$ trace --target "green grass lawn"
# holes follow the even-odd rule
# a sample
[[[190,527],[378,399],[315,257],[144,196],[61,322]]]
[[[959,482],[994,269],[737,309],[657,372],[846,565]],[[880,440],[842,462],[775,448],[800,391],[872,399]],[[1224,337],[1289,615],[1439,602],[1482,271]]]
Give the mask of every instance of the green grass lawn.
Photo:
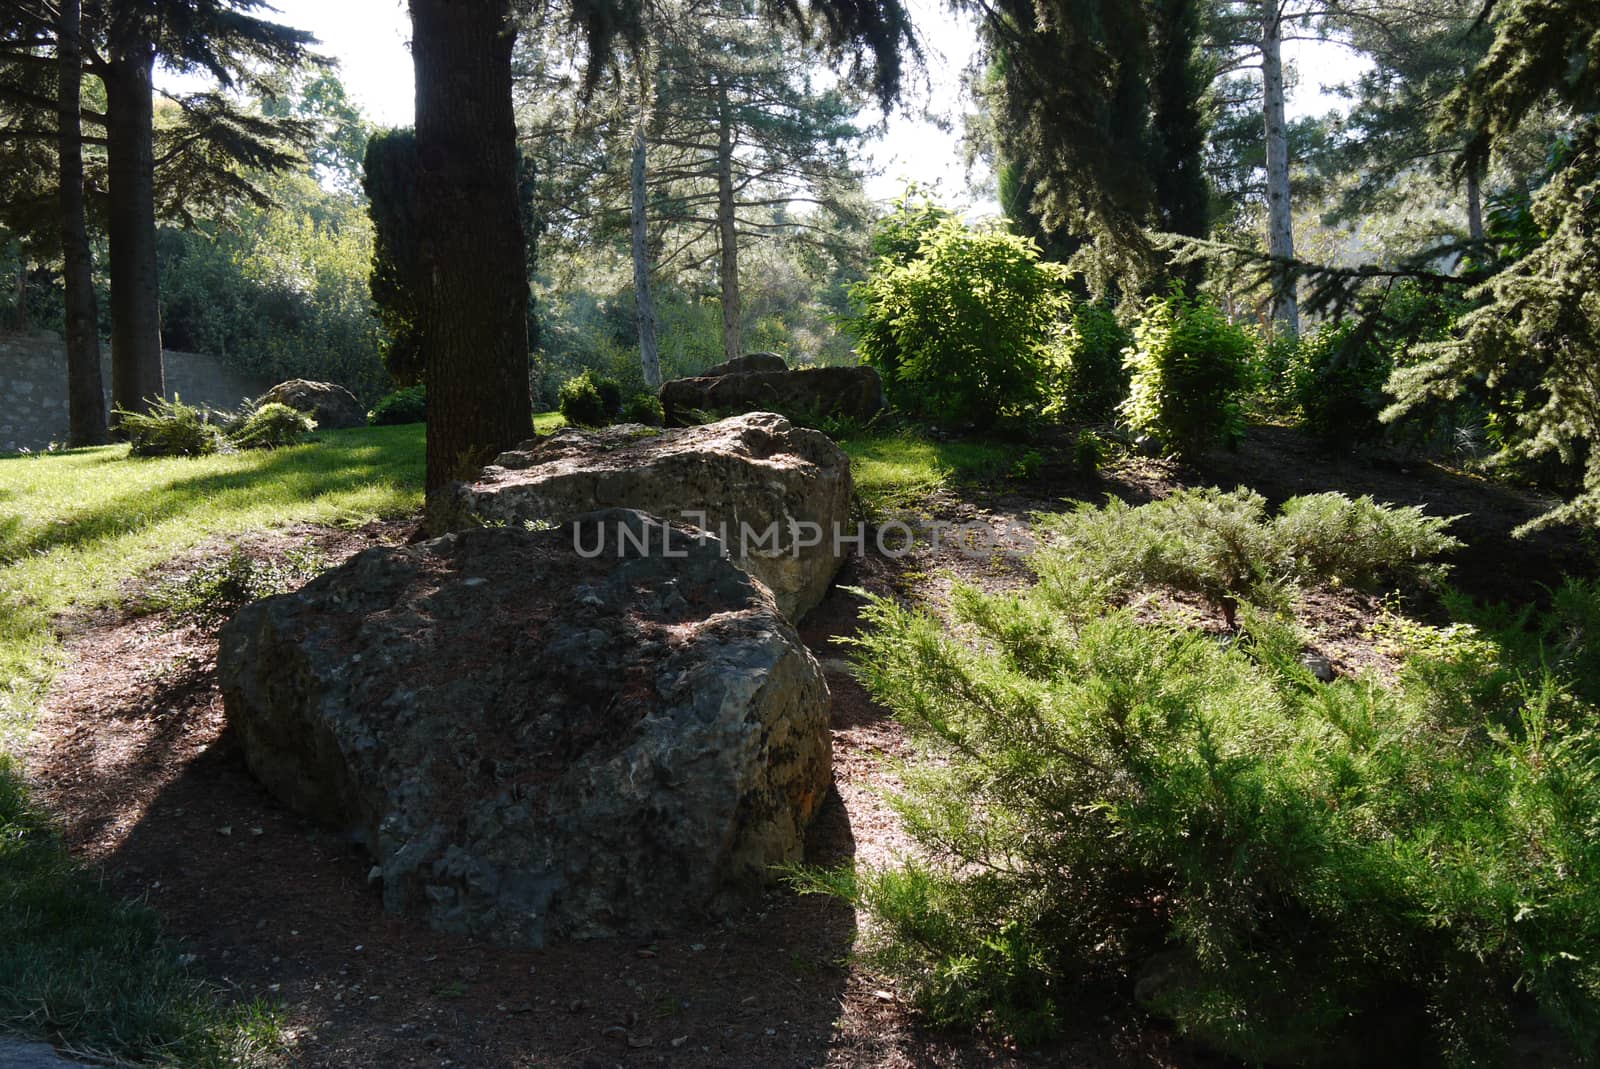
[[[839,444],[850,457],[856,492],[869,517],[879,518],[888,513],[912,507],[928,495],[953,484],[978,480],[994,481],[1006,476],[1024,450],[1018,445],[972,441],[939,441],[903,433],[842,438]]]

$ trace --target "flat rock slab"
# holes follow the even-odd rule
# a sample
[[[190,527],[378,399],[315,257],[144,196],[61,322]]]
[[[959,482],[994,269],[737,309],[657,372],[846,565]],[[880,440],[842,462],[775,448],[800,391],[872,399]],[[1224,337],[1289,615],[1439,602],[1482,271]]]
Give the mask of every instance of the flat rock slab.
[[[0,1069],[91,1069],[86,1064],[63,1057],[47,1044],[0,1037]]]
[[[842,418],[866,422],[886,408],[882,379],[875,369],[866,366],[805,368],[795,370],[763,369],[734,365],[728,372],[667,381],[658,392],[668,423],[690,422],[698,412],[719,414],[761,411],[779,412],[793,418]]]
[[[435,928],[535,946],[552,939],[651,933],[733,908],[772,878],[773,866],[801,859],[805,829],[832,782],[827,692],[821,670],[766,591],[701,535],[632,510],[607,510],[552,530],[477,529],[406,547],[370,549],[298,590],[245,607],[221,632],[217,671],[229,720],[255,776],[290,808],[351,833],[370,850],[386,907],[423,916]]]
[[[794,426],[781,415],[757,412],[699,426],[662,431],[631,424],[594,431],[566,428],[500,455],[475,483],[458,486],[448,522],[452,528],[468,528],[485,524],[518,527],[562,522],[595,508],[629,507],[704,529],[720,538],[735,562],[772,591],[780,611],[795,621],[819,604],[851,547],[850,511],[853,487],[848,456],[823,433]]]

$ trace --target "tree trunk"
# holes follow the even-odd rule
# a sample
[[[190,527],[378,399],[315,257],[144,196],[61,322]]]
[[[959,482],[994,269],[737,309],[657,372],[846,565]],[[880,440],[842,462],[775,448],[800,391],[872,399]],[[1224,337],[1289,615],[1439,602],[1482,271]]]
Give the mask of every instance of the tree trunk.
[[[1288,261],[1294,257],[1294,245],[1284,84],[1281,53],[1282,41],[1282,19],[1277,0],[1262,0],[1262,48],[1264,95],[1264,113],[1269,239],[1269,253],[1278,260]],[[1298,308],[1294,280],[1285,268],[1278,276],[1273,295],[1273,320],[1292,336],[1299,332]]]
[[[26,282],[28,270],[27,255],[19,243],[17,267],[14,284],[13,304],[14,314],[14,329],[20,332],[28,329],[29,325],[26,307]]]
[[[729,361],[742,355],[742,305],[739,285],[737,229],[732,174],[732,128],[726,86],[718,85],[718,134],[717,176],[718,182],[717,218],[720,248],[719,278],[720,282],[725,356]]]
[[[155,52],[149,41],[134,38],[113,42],[106,75],[108,152],[110,269],[112,328],[112,398],[114,407],[140,413],[164,393],[159,311],[159,285],[155,228],[152,72]]]
[[[631,242],[637,325],[639,335],[641,367],[645,383],[652,389],[659,389],[662,383],[653,293],[651,288],[646,209],[647,141],[646,135],[647,115],[646,76],[640,72],[639,107],[633,139],[630,176],[631,196]]]
[[[58,32],[59,84],[58,107],[59,135],[58,143],[61,231],[65,296],[65,340],[68,376],[69,445],[76,447],[104,444],[108,438],[98,330],[98,314],[92,276],[92,257],[86,229],[83,183],[82,138],[79,113],[81,92],[81,0],[60,0]]]
[[[1485,232],[1483,215],[1480,165],[1474,163],[1467,167],[1465,179],[1466,184],[1467,206],[1469,236],[1473,242],[1482,242],[1485,238]]]
[[[416,92],[417,189],[420,220],[420,345],[427,395],[426,485],[430,506],[437,506],[450,483],[471,476],[499,452],[530,437],[532,419],[527,334],[528,291],[524,233],[519,211],[517,147],[512,99],[511,58],[515,35],[509,0],[410,0]]]

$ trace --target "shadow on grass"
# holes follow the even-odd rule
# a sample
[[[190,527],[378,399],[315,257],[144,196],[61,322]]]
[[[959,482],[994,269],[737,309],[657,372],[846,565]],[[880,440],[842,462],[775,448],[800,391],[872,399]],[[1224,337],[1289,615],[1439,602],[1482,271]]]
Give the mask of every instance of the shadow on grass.
[[[143,465],[167,465],[173,468],[171,480],[152,486],[139,486],[98,497],[92,507],[69,510],[68,514],[41,524],[41,517],[16,512],[0,515],[0,564],[12,563],[26,556],[62,548],[83,548],[144,530],[183,514],[236,506],[240,511],[275,501],[290,504],[351,493],[369,487],[383,487],[400,494],[420,492],[423,473],[423,446],[420,428],[388,428],[329,433],[310,444],[290,449],[191,461],[131,458],[110,454],[119,467],[105,471],[107,482],[114,482],[119,471]],[[234,467],[186,476],[180,464],[208,465],[232,463]]]

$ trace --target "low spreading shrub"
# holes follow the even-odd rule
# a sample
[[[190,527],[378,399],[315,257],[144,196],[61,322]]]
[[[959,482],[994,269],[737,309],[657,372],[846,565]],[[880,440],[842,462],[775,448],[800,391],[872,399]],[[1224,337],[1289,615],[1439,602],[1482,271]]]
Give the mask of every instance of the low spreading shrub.
[[[280,448],[300,444],[316,427],[316,422],[309,416],[285,404],[270,402],[253,410],[240,421],[237,429],[229,430],[228,439],[236,448]]]
[[[1243,488],[1228,493],[1210,488],[1176,491],[1168,497],[1136,508],[1114,499],[1101,508],[1086,506],[1041,521],[1042,534],[1108,597],[1121,597],[1138,588],[1159,586],[1199,595],[1220,611],[1233,627],[1239,603],[1280,604],[1286,587],[1303,583],[1369,586],[1387,581],[1435,581],[1443,576],[1435,558],[1460,544],[1444,531],[1451,519],[1426,516],[1420,509],[1380,506],[1369,497],[1351,499],[1334,492],[1289,499],[1276,517],[1269,518],[1264,497]]]
[[[380,399],[369,414],[369,424],[374,425],[395,425],[421,423],[426,421],[426,398],[425,387],[416,385],[391,392]]]
[[[222,430],[210,411],[182,403],[180,398],[155,400],[148,413],[136,413],[119,409],[114,412],[118,432],[130,442],[130,455],[144,457],[208,456],[219,452],[226,444]]]
[[[1027,1041],[1046,1037],[1077,1012],[1085,985],[1118,985],[1192,1034],[1252,1064],[1363,1064],[1363,1054],[1393,1061],[1500,1064],[1514,1016],[1531,1003],[1582,1052],[1600,1043],[1600,737],[1567,675],[1473,635],[1411,658],[1394,683],[1370,676],[1317,684],[1299,664],[1300,639],[1287,621],[1247,608],[1240,640],[1225,643],[1114,607],[1081,558],[1057,546],[1035,556],[1036,586],[997,596],[958,586],[947,622],[887,598],[869,598],[856,658],[866,687],[910,729],[926,759],[905,763],[892,803],[921,849],[904,867],[798,873],[800,886],[844,896],[872,915],[865,951],[935,1023],[985,1027]],[[1486,673],[1509,673],[1509,684],[1483,688]]]
[[[259,599],[297,588],[321,572],[326,564],[321,555],[309,550],[292,551],[277,559],[262,559],[236,548],[227,557],[204,562],[185,574],[159,583],[147,594],[138,607],[146,611],[169,613],[181,620],[201,626],[213,625],[227,619],[244,606]]]
[[[1133,329],[1134,343],[1125,353],[1131,376],[1129,395],[1120,408],[1121,417],[1135,432],[1154,440],[1177,455],[1195,455],[1214,444],[1231,444],[1243,434],[1241,395],[1248,383],[1255,344],[1249,333],[1229,322],[1223,312],[1208,299],[1192,299],[1175,290],[1168,297],[1150,297]]]
[[[595,378],[588,369],[567,380],[560,388],[558,406],[560,413],[568,422],[577,426],[596,427],[607,425],[612,414]]]

